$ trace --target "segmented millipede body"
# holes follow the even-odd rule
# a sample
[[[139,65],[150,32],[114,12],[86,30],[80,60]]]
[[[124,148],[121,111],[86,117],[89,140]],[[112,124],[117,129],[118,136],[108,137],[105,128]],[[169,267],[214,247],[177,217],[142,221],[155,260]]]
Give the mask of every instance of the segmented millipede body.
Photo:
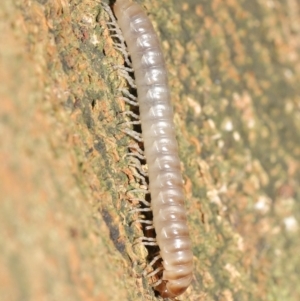
[[[192,281],[192,273],[193,267],[191,245],[187,224],[186,212],[184,206],[184,200],[183,183],[173,120],[173,112],[170,99],[170,93],[165,63],[159,40],[149,19],[140,6],[127,0],[117,0],[113,6],[113,10],[127,46],[134,72],[139,108],[146,161],[148,166],[149,186],[151,197],[151,208],[153,212],[153,223],[156,233],[156,238],[162,260],[163,267],[162,282],[154,288],[165,298],[173,298],[183,293]]]

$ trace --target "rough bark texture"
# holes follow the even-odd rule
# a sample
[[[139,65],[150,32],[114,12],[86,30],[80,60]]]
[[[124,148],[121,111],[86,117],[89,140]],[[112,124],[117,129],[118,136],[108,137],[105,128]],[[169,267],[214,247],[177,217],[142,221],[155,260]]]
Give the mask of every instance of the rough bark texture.
[[[97,0],[2,0],[0,8],[0,95],[1,99],[0,120],[0,197],[0,300],[110,300],[159,300],[146,280],[139,277],[147,251],[143,246],[131,244],[141,233],[137,224],[131,224],[130,206],[124,195],[134,179],[124,156],[127,147],[132,141],[120,131],[120,112],[126,108],[118,98],[117,89],[126,85],[113,66],[123,63],[121,55],[114,50],[106,25],[107,16]],[[300,202],[300,2],[296,0],[202,0],[145,0],[139,2],[144,5],[161,37],[170,73],[176,124],[187,198],[186,202],[195,260],[195,276],[191,287],[179,300],[261,300],[300,301],[300,242],[299,238]]]

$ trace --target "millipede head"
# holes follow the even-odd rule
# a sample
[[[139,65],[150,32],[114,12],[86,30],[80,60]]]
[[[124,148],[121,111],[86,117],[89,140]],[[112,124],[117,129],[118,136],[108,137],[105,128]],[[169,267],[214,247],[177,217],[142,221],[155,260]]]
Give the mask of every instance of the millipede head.
[[[162,298],[170,298],[172,299],[180,295],[186,291],[187,287],[177,287],[170,285],[169,281],[165,281],[163,280],[160,284],[154,287],[154,290],[156,290]]]

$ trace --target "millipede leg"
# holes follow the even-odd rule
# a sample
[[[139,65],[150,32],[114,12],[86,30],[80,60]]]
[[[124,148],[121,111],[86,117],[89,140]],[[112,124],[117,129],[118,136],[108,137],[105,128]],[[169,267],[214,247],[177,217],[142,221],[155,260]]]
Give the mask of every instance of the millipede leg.
[[[122,131],[136,140],[140,142],[143,142],[143,139],[141,134],[133,130],[126,128],[122,130]]]
[[[129,74],[126,70],[122,69],[118,69],[119,72],[121,76],[125,78],[130,86],[135,89],[136,89],[136,84],[135,86],[134,80]],[[121,51],[120,48],[119,50]]]
[[[156,261],[162,258],[160,254],[156,256],[155,256],[149,264],[151,266],[153,266],[155,262],[158,262]]]
[[[139,106],[137,99],[137,97],[131,94],[128,90],[124,89],[118,89],[118,91],[122,93],[124,97],[121,98],[127,103],[134,106]]]
[[[119,88],[118,91],[125,95],[133,100],[137,100],[137,97],[130,93],[128,90]]]
[[[138,212],[148,212],[153,210],[150,208],[137,208],[130,211],[131,214]]]
[[[145,200],[138,198],[130,198],[129,200],[133,201],[137,201],[144,204],[145,205],[149,207],[151,206],[151,203],[146,201],[147,200]]]
[[[152,266],[153,268],[153,266],[158,260],[162,258],[161,255],[156,255],[158,256],[155,256],[149,264],[149,266]]]
[[[136,158],[140,159],[141,160],[145,160],[145,156],[140,154],[141,153],[136,152],[132,152],[127,154],[126,153],[125,157],[131,157],[131,159]]]
[[[142,237],[135,239],[135,240],[133,244],[136,244],[141,243],[146,246],[157,246],[157,243],[155,238],[143,237]]]
[[[137,223],[137,222],[146,224],[153,225],[153,222],[151,221],[138,219],[134,221],[133,222],[133,223]]]
[[[159,267],[152,272],[146,275],[146,277],[152,277],[164,269],[163,267]]]
[[[108,14],[111,21],[106,22],[107,25],[110,32],[115,32],[115,34],[111,35],[112,37],[116,38],[121,42],[119,43],[114,43],[115,47],[115,49],[119,50],[123,55],[125,61],[130,68],[132,65],[131,61],[130,61],[128,52],[126,48],[125,41],[123,37],[122,33],[112,12],[110,6],[103,2],[101,2],[101,4],[104,9]]]
[[[139,115],[136,114],[131,111],[126,111],[119,113],[126,116],[130,115],[128,116],[132,116],[130,117],[134,118],[138,120],[140,120],[140,119]]]
[[[127,125],[125,126],[136,125],[140,125],[141,123],[141,121],[137,120],[139,121],[128,121],[120,124],[120,125],[124,126]]]
[[[159,245],[155,242],[147,242],[141,241],[142,244],[146,246],[157,246]]]
[[[140,180],[140,182],[144,187],[148,188],[148,173],[144,171],[144,170],[141,164],[140,163],[136,163],[133,159],[135,159],[134,157],[130,157],[131,163],[130,161],[128,165],[133,168],[134,168],[134,177],[139,180]],[[136,160],[137,162],[139,161],[137,160]]]
[[[133,73],[134,71],[132,68],[126,67],[122,65],[114,65],[115,68],[123,71],[129,73]]]
[[[156,238],[150,237],[140,237],[135,240],[140,241],[144,242],[143,241],[145,240],[149,242],[156,242]]]
[[[129,57],[127,52],[126,47],[119,43],[115,43],[115,41],[113,44],[115,49],[121,52],[123,55],[125,61],[130,67],[131,65],[131,61],[130,63]]]
[[[127,103],[133,106],[139,106],[138,102],[130,100],[129,98],[125,97],[121,97],[122,100]]]
[[[155,287],[161,284],[163,280],[161,279],[157,281],[154,283],[150,285],[153,287]]]
[[[133,162],[131,162],[130,161],[128,165],[134,168],[145,178],[149,177],[148,176],[148,175],[143,169],[141,163],[136,163],[133,159],[132,161],[133,157],[132,157],[129,159]],[[138,159],[137,161],[139,162]],[[147,186],[147,183],[146,184]]]
[[[135,178],[140,180],[143,185],[146,186],[147,186],[146,178],[142,175],[136,172],[135,171],[134,176]]]
[[[145,230],[148,230],[155,229],[153,225],[151,226],[147,226],[146,225]]]
[[[140,193],[149,194],[150,193],[149,190],[140,188],[136,189],[133,189],[127,192]]]
[[[132,148],[136,150],[139,154],[144,155],[144,151],[141,149],[137,143],[133,144],[131,144],[127,147],[130,149],[132,149]]]

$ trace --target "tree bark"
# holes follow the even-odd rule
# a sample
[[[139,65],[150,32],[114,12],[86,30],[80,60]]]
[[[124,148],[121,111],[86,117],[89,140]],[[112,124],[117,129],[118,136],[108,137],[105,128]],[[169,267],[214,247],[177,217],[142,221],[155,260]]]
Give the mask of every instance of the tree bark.
[[[127,85],[114,66],[123,64],[122,55],[115,50],[106,24],[108,17],[98,1],[91,0],[2,0],[0,8],[0,93],[2,105],[0,111],[0,198],[0,300],[110,300],[159,300],[147,280],[139,276],[143,269],[148,251],[143,246],[134,244],[134,239],[142,235],[141,229],[134,223],[130,205],[126,198],[126,191],[131,187],[134,177],[124,156],[132,140],[121,131],[121,112],[127,109],[117,90]],[[275,300],[300,301],[299,278],[300,167],[300,4],[298,0],[208,1],[144,0],[139,2],[144,6],[160,35],[168,66],[186,194],[186,201],[195,262],[194,282],[180,300]]]

